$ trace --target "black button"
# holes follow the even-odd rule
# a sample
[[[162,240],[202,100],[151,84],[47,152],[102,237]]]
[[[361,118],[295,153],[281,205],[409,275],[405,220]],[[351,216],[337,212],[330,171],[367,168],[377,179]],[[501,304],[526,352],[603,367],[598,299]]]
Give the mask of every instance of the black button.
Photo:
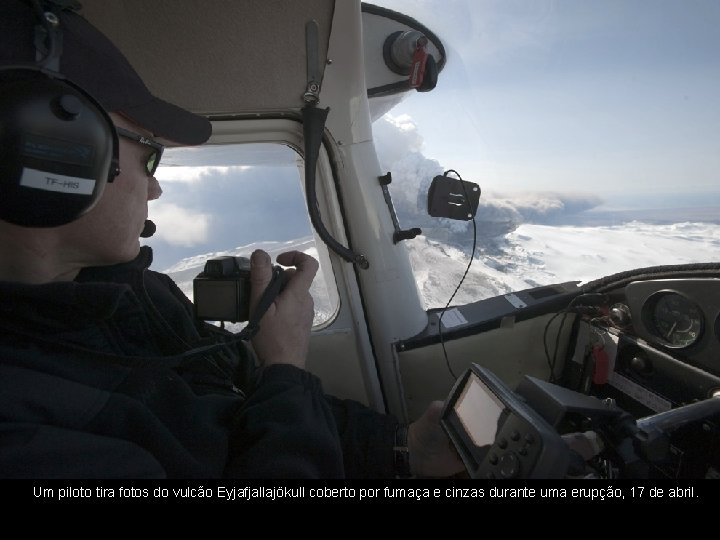
[[[519,460],[515,454],[510,452],[503,455],[500,461],[499,468],[500,476],[504,478],[513,478],[519,475],[520,471],[520,464]]]
[[[497,444],[498,444],[499,448],[504,449],[506,449],[508,445],[508,443],[506,439],[503,438],[499,440]]]
[[[62,96],[58,99],[58,104],[63,115],[67,117],[67,119],[73,119],[80,115],[82,111],[83,107],[82,103],[76,96],[67,94]]]
[[[513,430],[510,437],[512,441],[518,441],[520,438],[520,434],[517,430]]]
[[[492,452],[489,456],[488,460],[491,465],[496,465],[498,462],[499,461],[497,455],[493,453]]]

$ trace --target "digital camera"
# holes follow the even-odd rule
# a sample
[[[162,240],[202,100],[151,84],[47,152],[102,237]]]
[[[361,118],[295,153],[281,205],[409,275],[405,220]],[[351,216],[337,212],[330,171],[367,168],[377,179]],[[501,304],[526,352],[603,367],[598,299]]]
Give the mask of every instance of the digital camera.
[[[193,292],[196,318],[203,320],[238,322],[248,321],[249,315],[250,285],[250,259],[245,257],[222,256],[207,260],[203,271],[194,278],[193,285]]]

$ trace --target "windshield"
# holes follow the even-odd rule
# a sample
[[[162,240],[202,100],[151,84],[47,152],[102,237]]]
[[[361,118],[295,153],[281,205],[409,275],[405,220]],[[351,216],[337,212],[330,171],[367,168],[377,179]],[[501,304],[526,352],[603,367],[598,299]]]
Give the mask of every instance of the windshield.
[[[465,276],[452,302],[459,304],[539,286],[570,281],[584,282],[639,267],[720,261],[720,58],[720,3],[716,0],[603,0],[422,0],[378,0],[373,3],[411,16],[434,32],[444,44],[448,59],[434,91],[406,93],[405,99],[373,123],[373,136],[382,170],[393,172],[390,190],[402,229],[421,228],[423,234],[402,244],[408,248],[415,278],[426,308],[444,307]],[[207,145],[202,149],[172,149],[165,153],[157,177],[169,189],[150,206],[150,217],[158,223],[157,234],[146,242],[155,249],[154,269],[169,271],[188,292],[205,258],[222,254],[246,255],[256,247],[296,245],[317,256],[314,234],[307,213],[296,153],[282,145],[263,144],[229,148]],[[430,217],[427,211],[427,190],[433,178],[451,169],[482,189],[475,223]],[[331,268],[324,268],[328,283],[319,288],[315,306],[326,306],[324,298],[335,294]],[[330,319],[338,304],[332,300],[316,323]]]
[[[406,243],[427,308],[444,306],[464,273],[472,249],[472,223],[427,217],[424,197],[432,177],[451,168],[483,189],[478,211],[476,259],[453,303],[461,303],[540,285],[578,280],[585,281],[638,267],[720,260],[720,57],[720,3],[714,0],[611,1],[569,0],[420,1],[380,0],[371,3],[407,14],[426,25],[445,45],[448,60],[434,91],[414,93],[373,124],[374,136],[382,167],[393,172],[392,191],[402,228],[421,226],[423,235]],[[453,260],[451,267],[432,263]]]

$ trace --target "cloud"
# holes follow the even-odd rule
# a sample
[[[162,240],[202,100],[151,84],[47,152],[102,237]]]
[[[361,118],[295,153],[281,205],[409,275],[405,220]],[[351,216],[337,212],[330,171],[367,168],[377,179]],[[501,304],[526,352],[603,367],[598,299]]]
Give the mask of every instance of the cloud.
[[[390,188],[397,214],[421,215],[425,212],[427,189],[435,176],[444,172],[438,161],[427,158],[422,154],[423,140],[412,118],[407,115],[394,116],[387,114],[373,123],[373,134],[380,164],[383,169],[392,173],[392,181]]]
[[[153,239],[161,240],[173,245],[186,247],[190,247],[201,244],[207,240],[210,222],[210,216],[204,213],[191,211],[171,203],[155,202],[151,207],[150,217],[157,226],[157,232],[153,235]]]
[[[376,149],[380,163],[384,167],[390,167],[407,156],[408,153],[421,153],[424,142],[418,130],[417,126],[410,116],[405,114],[397,116],[386,114],[372,124],[373,135],[377,142]]]
[[[423,140],[413,119],[407,115],[394,116],[388,113],[373,123],[373,135],[381,166],[392,173],[392,182],[390,186],[394,206],[402,227],[422,227],[428,237],[450,242],[456,234],[455,241],[464,242],[472,232],[472,223],[431,217],[427,213],[427,191],[434,177],[445,173],[445,168],[436,160],[427,158],[423,153]],[[480,238],[505,235],[515,230],[521,223],[550,224],[559,224],[570,217],[603,204],[603,198],[591,193],[528,192],[508,194],[487,192],[482,194],[476,218]]]
[[[208,177],[212,176],[221,175],[226,176],[236,172],[240,172],[250,168],[246,166],[160,166],[156,172],[156,178],[161,182],[195,183],[199,182]]]
[[[495,212],[507,216],[510,212],[515,219],[528,223],[555,223],[565,217],[574,215],[599,206],[603,203],[603,199],[598,195],[586,193],[527,192],[514,194],[511,196],[491,194],[486,194],[486,199],[481,201],[481,205],[490,218]]]

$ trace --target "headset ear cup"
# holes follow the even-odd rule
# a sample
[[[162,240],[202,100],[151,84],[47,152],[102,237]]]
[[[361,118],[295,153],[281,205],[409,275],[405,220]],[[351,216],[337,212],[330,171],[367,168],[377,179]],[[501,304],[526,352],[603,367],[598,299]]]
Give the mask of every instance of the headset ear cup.
[[[88,94],[66,79],[36,68],[21,68],[0,69],[0,219],[18,225],[28,227],[54,227],[72,222],[93,207],[102,194],[106,183],[114,178],[118,165],[118,141],[114,126],[107,112]]]

